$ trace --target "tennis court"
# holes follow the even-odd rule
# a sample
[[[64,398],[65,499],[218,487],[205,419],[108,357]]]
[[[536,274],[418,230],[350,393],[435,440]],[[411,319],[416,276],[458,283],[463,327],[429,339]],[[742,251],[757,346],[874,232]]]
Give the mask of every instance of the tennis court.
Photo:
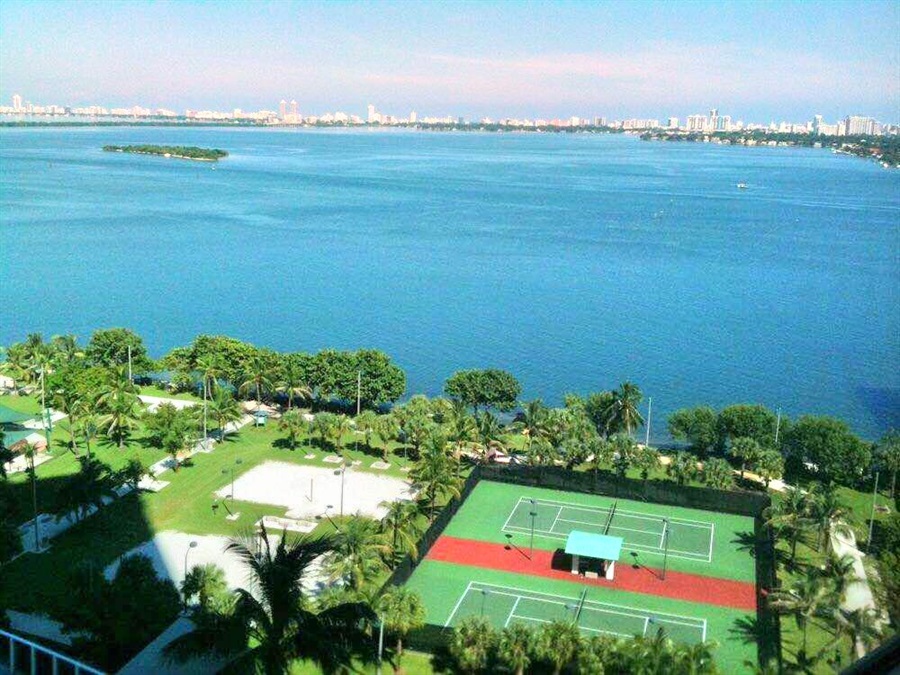
[[[484,616],[496,627],[502,628],[516,622],[536,625],[556,620],[573,621],[587,635],[604,634],[622,637],[632,637],[636,635],[653,635],[660,629],[669,637],[678,642],[697,643],[706,640],[707,620],[659,612],[650,612],[637,608],[597,601],[587,598],[591,590],[585,589],[577,596],[562,596],[479,582],[470,581],[445,621],[445,627],[455,626],[467,617]]]
[[[520,496],[502,527],[502,532],[529,535],[533,532],[538,535],[565,541],[571,531],[576,530],[623,537],[623,548],[634,551],[660,553],[667,549],[668,556],[702,562],[712,562],[714,523],[650,514],[618,506],[616,501],[605,507],[579,504],[553,500]]]

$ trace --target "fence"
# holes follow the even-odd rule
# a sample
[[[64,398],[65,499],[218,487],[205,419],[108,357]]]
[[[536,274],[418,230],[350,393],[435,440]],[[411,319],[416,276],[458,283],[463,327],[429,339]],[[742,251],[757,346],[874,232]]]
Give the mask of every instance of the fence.
[[[75,675],[103,675],[102,671],[86,665],[44,646],[0,629],[0,654],[3,658],[3,664],[0,664],[0,672],[6,665],[11,674],[27,673],[31,675],[42,675],[47,674],[58,675],[71,673]]]

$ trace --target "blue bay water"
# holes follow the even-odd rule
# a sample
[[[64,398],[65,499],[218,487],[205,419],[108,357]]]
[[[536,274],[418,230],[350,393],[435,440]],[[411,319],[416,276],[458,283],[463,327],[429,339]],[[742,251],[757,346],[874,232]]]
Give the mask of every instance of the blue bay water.
[[[846,419],[858,433],[873,439],[900,420],[900,175],[862,160],[821,150],[651,143],[620,136],[269,130],[255,129],[91,128],[0,131],[0,344],[21,340],[29,332],[73,332],[85,340],[95,328],[124,324],[142,334],[156,357],[202,333],[222,333],[281,350],[372,347],[387,351],[407,372],[410,392],[439,393],[446,377],[461,367],[497,367],[511,370],[523,383],[524,395],[558,404],[566,392],[586,393],[633,380],[653,399],[654,437],[665,435],[665,414],[685,405],[761,402],[790,414],[832,414]],[[106,143],[152,143],[221,147],[232,154],[214,168],[210,164],[101,152]]]

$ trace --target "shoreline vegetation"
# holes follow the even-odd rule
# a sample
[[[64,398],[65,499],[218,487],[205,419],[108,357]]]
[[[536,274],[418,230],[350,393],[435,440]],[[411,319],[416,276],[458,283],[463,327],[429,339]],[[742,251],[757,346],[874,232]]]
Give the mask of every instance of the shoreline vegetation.
[[[845,154],[876,161],[885,168],[900,168],[900,136],[823,136],[806,134],[766,132],[757,130],[745,131],[705,133],[699,132],[686,132],[660,129],[645,132],[640,135],[642,140],[653,141],[706,143],[752,147],[787,147],[830,148],[834,154]]]
[[[168,146],[146,145],[129,145],[125,146],[105,145],[102,150],[109,152],[114,152],[153,155],[169,158],[184,159],[198,161],[210,161],[215,162],[220,159],[228,156],[228,152],[218,149],[210,149],[191,146]]]

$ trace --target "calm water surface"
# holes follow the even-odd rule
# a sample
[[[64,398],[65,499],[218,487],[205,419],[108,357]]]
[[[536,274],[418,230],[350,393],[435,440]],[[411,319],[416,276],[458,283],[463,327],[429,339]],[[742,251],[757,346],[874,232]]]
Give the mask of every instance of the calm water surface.
[[[23,339],[27,332],[75,333],[85,340],[96,327],[126,325],[141,333],[156,356],[202,332],[227,334],[281,350],[374,347],[388,352],[408,373],[410,391],[438,394],[446,377],[458,368],[494,366],[515,372],[526,395],[558,404],[566,392],[589,392],[633,379],[653,398],[654,435],[664,435],[664,414],[684,405],[761,402],[789,413],[837,414],[868,438],[900,423],[900,175],[868,162],[823,151],[786,148],[754,149],[642,142],[634,138],[521,134],[475,134],[150,128],[0,130],[0,344]],[[140,142],[221,147],[232,155],[218,165],[103,152],[102,144]]]

